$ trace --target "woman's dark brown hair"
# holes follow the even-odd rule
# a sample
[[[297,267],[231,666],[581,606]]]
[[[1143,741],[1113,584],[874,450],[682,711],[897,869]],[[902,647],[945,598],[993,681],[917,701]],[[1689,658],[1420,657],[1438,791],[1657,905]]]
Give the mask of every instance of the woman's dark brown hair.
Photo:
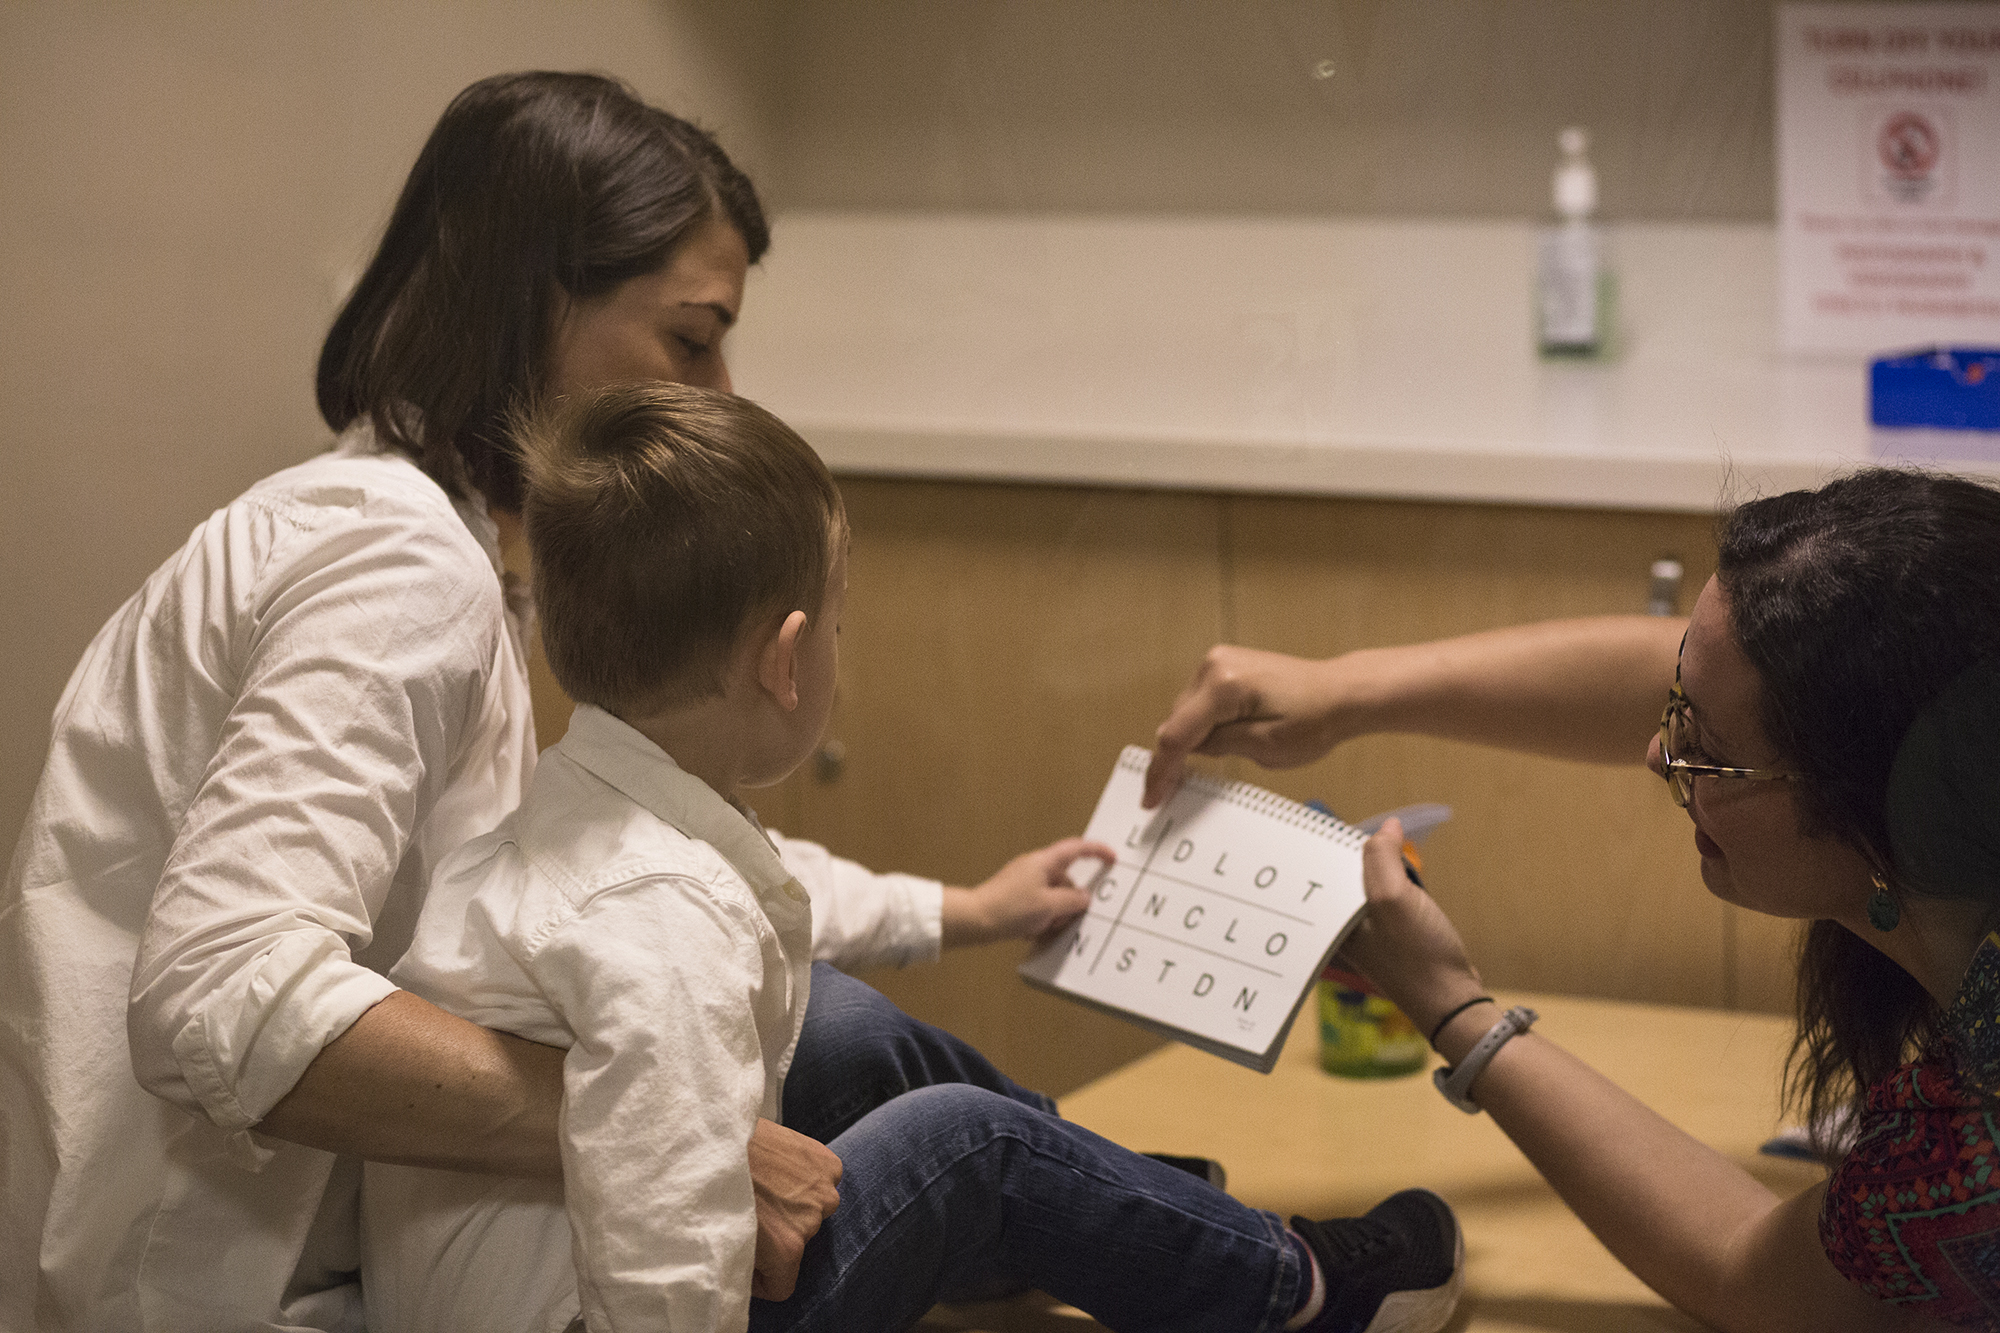
[[[1724,518],[1718,568],[1735,633],[1762,681],[1762,725],[1792,771],[1805,834],[1838,838],[1856,849],[1900,896],[1973,897],[2000,908],[2000,861],[1945,883],[1912,863],[1909,838],[1891,824],[1891,776],[1911,729],[1955,683],[1983,679],[1986,665],[2000,660],[2000,491],[1964,479],[1912,470],[1871,468],[1812,491],[1793,492],[1745,504]],[[1912,1054],[1939,1054],[1942,1012],[1916,979],[1836,921],[1818,920],[1809,927],[1801,945],[1797,996],[1799,1024],[1789,1074],[1791,1096],[1812,1121],[1856,1098]],[[1914,774],[1926,788],[1992,780],[1988,774]],[[1968,810],[1965,817],[2000,827],[2000,810]],[[1961,753],[2000,763],[1993,751],[1968,746]]]
[[[768,231],[754,188],[705,131],[642,102],[623,83],[590,74],[526,72],[481,79],[454,98],[424,146],[394,209],[378,250],[329,331],[317,367],[317,401],[323,419],[337,432],[365,417],[384,445],[401,449],[455,496],[473,487],[498,509],[519,510],[521,475],[505,434],[507,412],[543,387],[557,297],[589,298],[663,265],[690,230],[717,216],[738,230],[754,264],[768,247]]]

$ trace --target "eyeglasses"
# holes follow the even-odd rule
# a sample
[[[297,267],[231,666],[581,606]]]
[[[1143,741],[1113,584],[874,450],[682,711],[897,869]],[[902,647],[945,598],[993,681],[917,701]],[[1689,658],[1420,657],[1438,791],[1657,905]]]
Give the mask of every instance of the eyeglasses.
[[[1690,705],[1681,685],[1678,661],[1676,679],[1661,719],[1660,738],[1663,776],[1677,805],[1685,809],[1690,805],[1694,778],[1703,776],[1754,781],[1789,780],[1794,774],[1769,769],[1743,768],[1690,763],[1674,757],[1676,751],[1686,752]]]

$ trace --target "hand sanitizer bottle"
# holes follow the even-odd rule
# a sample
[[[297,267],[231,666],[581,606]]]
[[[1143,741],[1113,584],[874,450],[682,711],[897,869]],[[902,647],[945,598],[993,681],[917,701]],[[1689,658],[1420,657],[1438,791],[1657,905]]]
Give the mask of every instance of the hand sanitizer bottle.
[[[1570,126],[1557,137],[1563,157],[1553,176],[1553,202],[1560,224],[1541,233],[1539,251],[1538,284],[1539,344],[1545,354],[1586,356],[1598,353],[1605,339],[1599,300],[1602,248],[1600,230],[1589,220],[1597,207],[1597,180],[1586,154],[1588,141],[1585,129]]]

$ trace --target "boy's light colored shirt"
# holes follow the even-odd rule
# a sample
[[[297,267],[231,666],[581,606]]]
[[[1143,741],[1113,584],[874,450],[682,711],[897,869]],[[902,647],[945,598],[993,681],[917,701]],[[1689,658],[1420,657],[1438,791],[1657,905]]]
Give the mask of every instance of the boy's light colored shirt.
[[[755,1245],[754,1199],[746,1152],[757,1118],[779,1119],[782,1085],[805,1013],[812,955],[812,906],[757,824],[623,722],[589,706],[579,708],[564,740],[542,756],[529,797],[508,821],[448,859],[433,885],[410,950],[390,975],[396,983],[472,1021],[566,1049],[562,1148],[578,1297],[592,1333],[631,1329],[742,1329],[746,1324]],[[363,1193],[370,1328],[392,1331],[479,1322],[502,1287],[514,1286],[498,1304],[554,1328],[576,1309],[557,1292],[522,1288],[548,1279],[531,1254],[549,1243],[547,1211],[508,1218],[509,1195],[473,1192],[440,1212],[437,1173],[370,1166]],[[482,1237],[476,1251],[456,1244],[468,1231]]]
[[[0,1329],[52,1333],[352,1327],[360,1302],[354,1281],[357,1162],[255,1134],[254,1126],[328,1043],[394,988],[382,975],[403,951],[436,865],[517,805],[536,762],[519,587],[504,591],[496,528],[477,500],[455,502],[404,457],[380,453],[359,427],[332,452],[264,480],[207,519],[105,624],[76,668],[51,720],[50,749],[0,896],[0,1315]],[[849,968],[934,958],[939,947],[940,887],[933,881],[872,873],[811,843],[776,840],[815,902],[816,955]]]

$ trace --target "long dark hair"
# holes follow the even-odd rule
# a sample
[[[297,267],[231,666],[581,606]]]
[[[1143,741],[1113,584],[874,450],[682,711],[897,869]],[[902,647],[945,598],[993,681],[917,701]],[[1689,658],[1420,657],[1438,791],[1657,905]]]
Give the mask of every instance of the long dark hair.
[[[621,82],[590,74],[527,72],[489,77],[466,88],[448,106],[417,159],[370,265],[332,324],[318,360],[316,384],[320,415],[337,432],[366,417],[383,444],[405,451],[453,495],[473,487],[499,509],[520,508],[521,472],[505,437],[506,413],[538,390],[547,374],[548,344],[558,292],[585,299],[662,266],[689,231],[712,217],[723,217],[741,234],[754,264],[768,247],[768,231],[754,187],[705,131],[643,102]]]
[[[1904,469],[1869,469],[1813,490],[1778,495],[1739,506],[1721,524],[1718,572],[1738,640],[1762,679],[1762,727],[1793,771],[1804,834],[1839,838],[1855,848],[1899,895],[1975,896],[2000,907],[2000,863],[1950,885],[1911,871],[1908,838],[1899,838],[1890,818],[1891,773],[1912,726],[1947,689],[2000,659],[2000,491],[1960,478]],[[1818,919],[1807,929],[1800,950],[1797,999],[1799,1027],[1788,1070],[1788,1093],[1811,1121],[1857,1098],[1914,1052],[1929,1057],[1941,1051],[1941,1010],[1915,978],[1841,924]],[[2000,811],[1976,811],[1971,817],[2000,826]]]

